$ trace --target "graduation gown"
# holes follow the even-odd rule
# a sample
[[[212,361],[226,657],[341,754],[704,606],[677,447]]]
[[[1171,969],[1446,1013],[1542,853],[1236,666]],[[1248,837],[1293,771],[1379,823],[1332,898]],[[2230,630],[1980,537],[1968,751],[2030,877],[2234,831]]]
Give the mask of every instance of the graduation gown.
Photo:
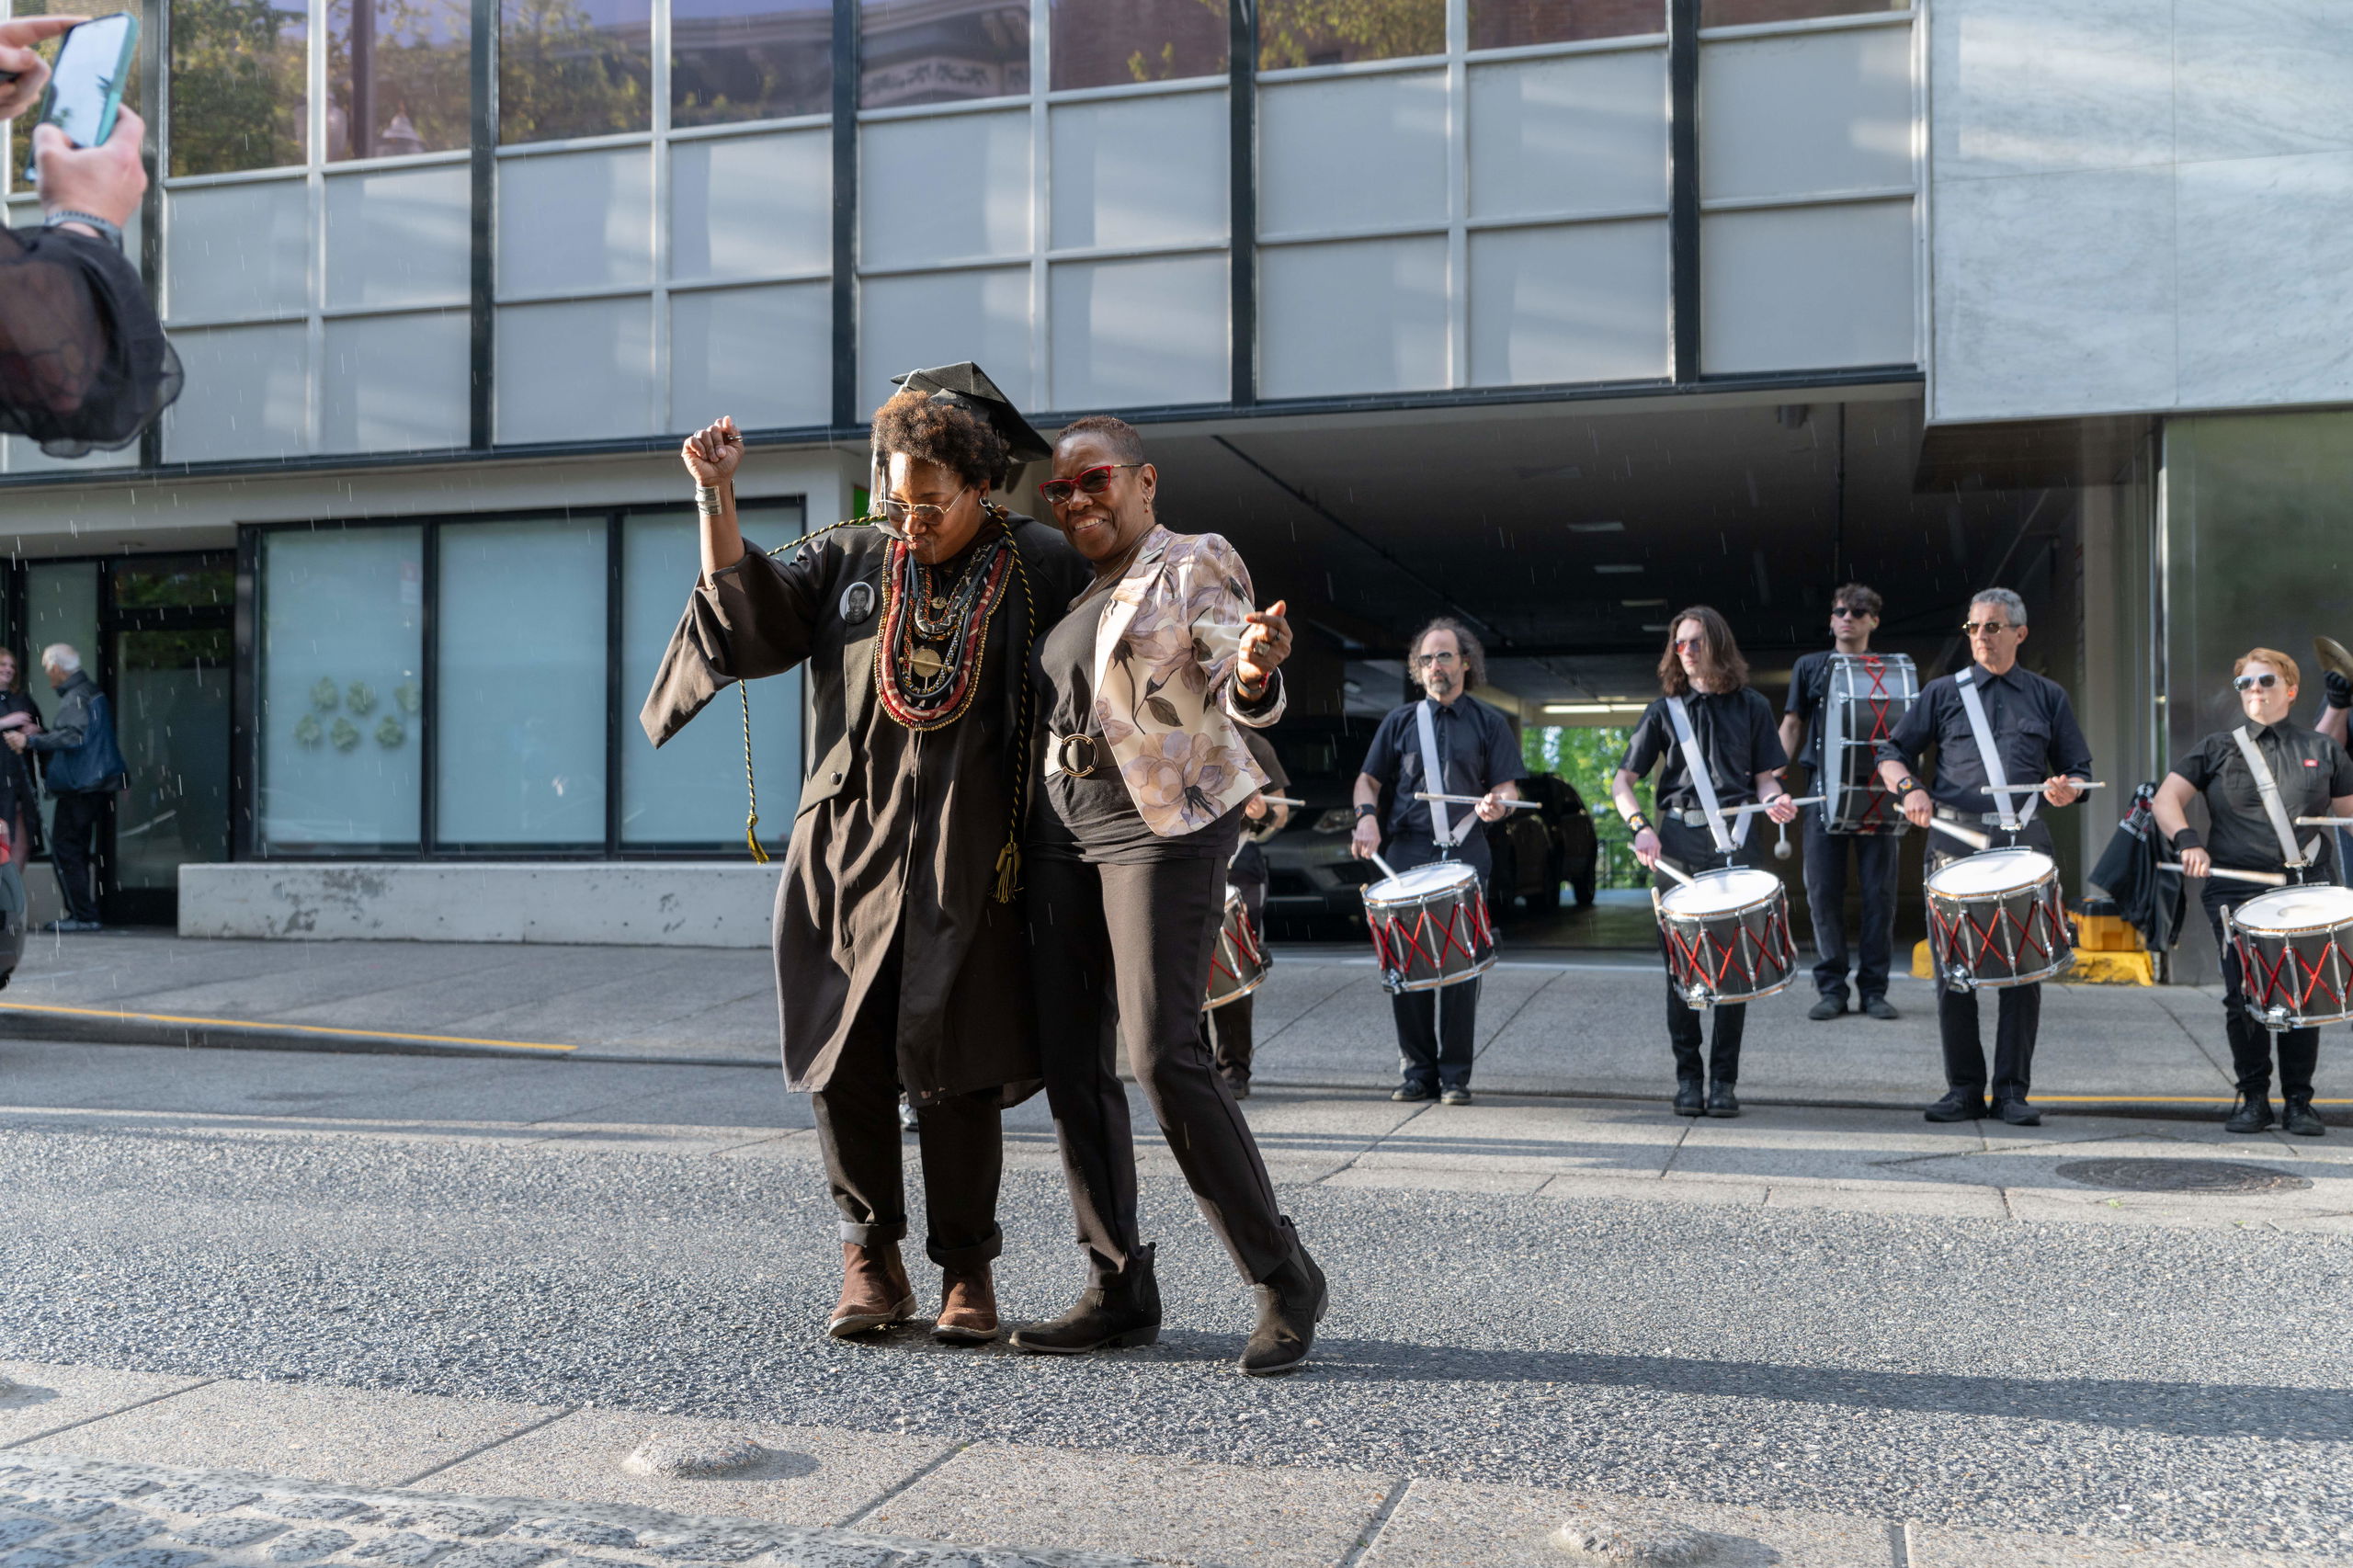
[[[962,717],[937,731],[912,732],[884,711],[874,690],[881,588],[890,541],[870,526],[842,527],[803,546],[788,562],[768,557],[746,540],[745,559],[696,588],[668,646],[640,720],[658,746],[733,682],[803,667],[810,698],[813,767],[802,786],[776,904],[773,932],[784,1065],[794,1089],[824,1088],[861,1009],[893,1011],[901,1086],[917,1102],[995,1088],[1008,1105],[1035,1091],[1039,1079],[1020,902],[1001,905],[991,896],[1011,820],[1016,744],[1032,606],[1040,637],[1092,573],[1055,529],[1016,517],[1013,538],[1021,561],[991,620],[976,693]],[[902,944],[895,993],[877,985],[894,941]]]

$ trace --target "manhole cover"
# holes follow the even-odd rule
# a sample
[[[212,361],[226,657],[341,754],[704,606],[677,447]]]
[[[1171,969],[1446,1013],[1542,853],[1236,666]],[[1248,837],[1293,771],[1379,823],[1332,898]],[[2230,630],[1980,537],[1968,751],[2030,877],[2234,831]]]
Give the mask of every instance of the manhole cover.
[[[2309,1188],[2311,1180],[2276,1168],[2236,1161],[2165,1158],[2109,1158],[2063,1162],[2055,1166],[2056,1174],[2078,1184],[2116,1190],[2152,1192],[2235,1193]]]

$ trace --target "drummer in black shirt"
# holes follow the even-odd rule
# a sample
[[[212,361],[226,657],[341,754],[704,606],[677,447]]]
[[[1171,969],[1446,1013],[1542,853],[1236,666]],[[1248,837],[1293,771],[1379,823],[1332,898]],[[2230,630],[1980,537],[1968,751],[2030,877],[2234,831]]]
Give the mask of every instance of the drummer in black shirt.
[[[1798,810],[1777,776],[1789,761],[1776,731],[1771,702],[1747,684],[1747,666],[1727,621],[1713,608],[1697,606],[1675,616],[1657,674],[1665,695],[1646,708],[1611,786],[1617,810],[1635,834],[1634,850],[1643,865],[1654,869],[1655,890],[1663,893],[1676,885],[1656,867],[1662,858],[1689,873],[1730,864],[1757,865],[1757,851],[1750,843],[1751,813],[1718,819],[1730,850],[1722,847],[1679,742],[1674,709],[1680,702],[1706,767],[1709,785],[1722,811],[1760,801],[1771,802],[1765,813],[1777,823],[1794,821]],[[1675,1114],[1729,1118],[1740,1114],[1735,1092],[1746,1005],[1717,1005],[1704,1081],[1699,1017],[1679,994],[1670,969],[1667,978],[1667,1025],[1677,1072]],[[1654,796],[1661,816],[1654,825],[1641,812],[1633,786],[1655,766],[1660,768]]]
[[[2028,635],[2026,606],[2016,593],[1995,587],[1974,597],[1963,629],[1974,655],[1971,669],[1927,682],[1915,703],[1879,748],[1881,778],[1900,800],[1908,821],[1923,829],[1938,821],[1992,837],[1990,847],[2028,847],[2056,858],[2048,825],[2031,815],[2040,801],[2061,808],[2079,799],[2091,767],[2090,753],[2064,690],[2056,683],[2017,665],[2017,653]],[[1950,986],[1941,972],[1936,978],[1948,1093],[1926,1112],[1927,1121],[1949,1122],[1984,1117],[1987,1078],[1975,991]],[[2011,1125],[2038,1125],[2040,1119],[2027,1101],[2040,1017],[2040,983],[2001,988],[1992,1089],[1994,1113]],[[1984,712],[1988,741],[2010,794],[1997,798],[1984,788],[1994,782],[1960,684],[1965,676]],[[1975,851],[1955,836],[1931,829],[1927,839],[1927,872]],[[1913,776],[1931,744],[1938,750],[1934,783],[1925,787]],[[2015,813],[2016,829],[2005,827],[2006,812]]]
[[[2273,1047],[2268,1031],[2247,1008],[2238,954],[2224,937],[2223,913],[2269,890],[2261,884],[2211,875],[2215,868],[2285,874],[2290,882],[2331,881],[2331,834],[2294,827],[2296,816],[2353,815],[2353,758],[2337,741],[2292,720],[2300,672],[2295,659],[2276,650],[2256,647],[2236,660],[2233,678],[2247,723],[2210,734],[2174,765],[2153,801],[2155,821],[2179,853],[2185,876],[2206,879],[2201,899],[2221,952],[2226,1027],[2240,1100],[2223,1125],[2232,1132],[2256,1134],[2274,1125],[2269,1097]],[[2320,1137],[2326,1129],[2311,1107],[2319,1040],[2317,1027],[2279,1031],[2277,1049],[2286,1132]],[[2211,846],[2188,825],[2186,812],[2191,799],[2201,794],[2209,810]],[[2275,786],[2279,826],[2249,761],[2250,747]]]

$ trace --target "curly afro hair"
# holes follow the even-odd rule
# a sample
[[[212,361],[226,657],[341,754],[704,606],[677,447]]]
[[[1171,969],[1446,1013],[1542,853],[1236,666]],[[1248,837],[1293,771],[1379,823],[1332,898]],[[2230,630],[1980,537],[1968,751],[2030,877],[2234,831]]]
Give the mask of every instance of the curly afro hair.
[[[911,390],[899,392],[876,411],[872,422],[872,449],[878,463],[886,465],[890,454],[902,454],[949,469],[975,488],[1002,489],[1007,473],[1008,453],[1006,442],[983,414],[960,401]]]

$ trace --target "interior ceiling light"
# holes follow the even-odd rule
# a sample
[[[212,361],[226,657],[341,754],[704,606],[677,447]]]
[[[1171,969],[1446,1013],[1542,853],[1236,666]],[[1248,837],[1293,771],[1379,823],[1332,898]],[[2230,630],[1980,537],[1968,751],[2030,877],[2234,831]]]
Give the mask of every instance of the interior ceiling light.
[[[1654,632],[1668,631],[1667,623],[1644,623],[1640,627],[1641,631]]]
[[[1560,479],[1572,480],[1581,478],[1581,468],[1574,463],[1557,465],[1526,466],[1516,467],[1515,472],[1520,480]]]
[[[1571,533],[1584,534],[1597,534],[1619,533],[1625,531],[1625,526],[1621,520],[1602,520],[1604,521],[1574,522],[1566,525]]]
[[[1545,704],[1542,709],[1543,714],[1566,716],[1574,715],[1594,716],[1600,715],[1638,714],[1646,710],[1648,705],[1641,702],[1613,701]]]
[[[1593,569],[1599,574],[1618,575],[1641,574],[1644,569],[1643,565],[1636,563],[1615,562],[1596,564]]]
[[[1621,600],[1621,607],[1628,608],[1664,608],[1667,601],[1662,597],[1654,598],[1631,598]]]

